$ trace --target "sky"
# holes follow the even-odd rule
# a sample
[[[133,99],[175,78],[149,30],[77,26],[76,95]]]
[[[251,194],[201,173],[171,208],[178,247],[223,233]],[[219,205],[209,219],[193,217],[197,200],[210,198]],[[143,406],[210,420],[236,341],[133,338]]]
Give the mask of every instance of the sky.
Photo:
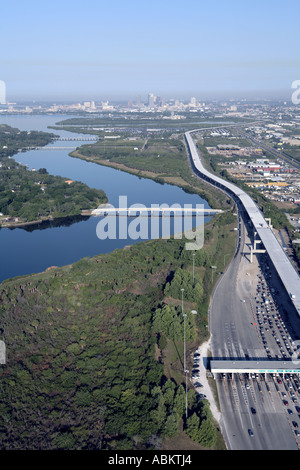
[[[135,100],[137,94],[145,100],[149,92],[165,98],[188,99],[194,95],[198,100],[228,98],[289,98],[292,94],[291,85],[294,80],[300,79],[300,41],[299,24],[300,0],[213,0],[84,0],[11,0],[7,2],[2,1],[0,29],[0,79],[6,83],[7,101],[36,100],[64,101],[113,100]]]

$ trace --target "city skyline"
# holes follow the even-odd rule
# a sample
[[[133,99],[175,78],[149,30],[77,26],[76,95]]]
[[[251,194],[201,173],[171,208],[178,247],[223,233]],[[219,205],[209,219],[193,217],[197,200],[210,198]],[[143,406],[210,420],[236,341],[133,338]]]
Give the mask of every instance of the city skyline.
[[[296,54],[299,49],[300,41],[297,31],[292,25],[300,10],[299,3],[294,0],[284,2],[266,0],[263,5],[258,0],[245,4],[232,0],[225,3],[217,0],[212,6],[198,0],[189,0],[184,4],[176,0],[167,0],[162,4],[156,0],[141,4],[135,0],[124,3],[117,0],[113,5],[90,0],[83,5],[77,1],[52,2],[48,5],[32,0],[25,3],[17,2],[4,6],[0,37],[5,47],[1,52],[1,78],[7,85],[7,100],[72,100],[133,99],[138,95],[146,96],[152,92],[167,99],[174,97],[185,100],[195,95],[198,99],[249,98],[290,98],[292,82],[300,77],[300,62]]]

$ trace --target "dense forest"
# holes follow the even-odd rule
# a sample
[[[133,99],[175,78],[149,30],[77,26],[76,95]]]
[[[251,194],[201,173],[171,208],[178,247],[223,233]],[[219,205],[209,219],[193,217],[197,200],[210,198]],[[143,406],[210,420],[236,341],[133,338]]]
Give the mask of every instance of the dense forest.
[[[42,168],[36,171],[30,171],[24,166],[16,162],[11,156],[20,150],[49,143],[55,136],[51,134],[40,132],[21,132],[16,129],[1,125],[0,130],[0,211],[1,215],[0,224],[9,221],[13,218],[19,218],[21,222],[27,222],[79,215],[84,210],[90,210],[107,201],[104,191],[90,188],[81,182],[71,181],[62,177],[49,175],[46,170]]]
[[[181,431],[201,448],[215,448],[220,439],[207,402],[199,399],[190,382],[188,396],[189,418],[185,421],[185,387],[184,374],[180,371],[178,380],[174,378],[182,368],[183,321],[179,298],[181,288],[186,288],[187,336],[189,350],[207,335],[207,307],[212,286],[209,267],[214,259],[214,265],[223,266],[223,249],[234,251],[234,240],[229,231],[230,214],[222,214],[214,219],[205,230],[206,247],[195,253],[195,281],[189,292],[187,286],[191,280],[192,256],[184,247],[184,240],[158,240],[144,242],[112,253],[84,259],[64,268],[54,268],[40,274],[7,280],[0,285],[0,339],[5,341],[7,353],[6,364],[0,366],[0,449],[161,449],[165,438],[175,439]],[[164,363],[170,346],[175,346],[177,354],[173,364],[174,375],[166,372]],[[192,307],[198,310],[198,316],[190,314]]]
[[[0,124],[0,158],[12,156],[20,151],[25,151],[29,148],[33,148],[39,146],[44,146],[50,143],[54,138],[59,137],[52,133],[43,132],[39,131],[21,131],[5,124]]]

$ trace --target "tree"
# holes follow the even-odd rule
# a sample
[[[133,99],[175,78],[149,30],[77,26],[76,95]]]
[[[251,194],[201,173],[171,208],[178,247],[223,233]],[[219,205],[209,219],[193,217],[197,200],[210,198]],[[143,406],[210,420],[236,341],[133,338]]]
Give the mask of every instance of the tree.
[[[163,389],[163,395],[165,404],[168,406],[172,407],[174,402],[175,390],[176,387],[174,383],[171,379],[168,379],[164,385],[162,391]]]
[[[202,284],[199,280],[195,280],[189,272],[180,268],[176,270],[176,271],[172,280],[166,284],[164,291],[165,295],[170,295],[174,298],[177,299],[181,298],[181,289],[183,288],[185,292],[184,295],[191,301],[199,302],[203,296],[203,289]]]
[[[166,419],[166,408],[162,398],[159,401],[159,402],[156,409],[152,410],[150,414],[151,415],[151,419],[155,422],[159,430],[160,429],[161,429]]]
[[[71,432],[66,432],[64,433],[60,433],[53,437],[53,444],[56,449],[61,449],[65,450],[74,449],[75,442],[75,438]]]
[[[194,389],[189,389],[188,392],[188,405],[189,409],[193,409],[196,405],[197,401],[197,395]]]
[[[188,418],[187,423],[187,428],[186,430],[187,434],[193,441],[198,442],[199,442],[199,433],[200,419],[195,412]]]
[[[87,390],[80,390],[76,392],[74,399],[75,403],[79,406],[90,406],[93,401],[93,397],[89,391]]]
[[[173,437],[177,435],[179,432],[179,414],[175,412],[172,412],[167,418],[164,427],[163,431],[165,435],[169,437]]]
[[[217,438],[216,429],[211,419],[205,419],[201,422],[199,432],[199,438],[198,442],[204,447],[212,447],[216,442]]]
[[[174,400],[174,411],[176,411],[181,417],[185,413],[186,403],[185,390],[183,386],[181,385],[179,385],[177,389],[176,394]]]
[[[158,429],[161,429],[164,422],[166,418],[166,408],[164,400],[164,397],[161,389],[158,385],[152,388],[151,394],[155,401],[157,405],[157,407],[151,411],[150,415],[152,420],[155,422],[158,427]]]
[[[31,324],[35,329],[36,331],[40,323],[38,319],[34,319],[36,320],[33,320]]]

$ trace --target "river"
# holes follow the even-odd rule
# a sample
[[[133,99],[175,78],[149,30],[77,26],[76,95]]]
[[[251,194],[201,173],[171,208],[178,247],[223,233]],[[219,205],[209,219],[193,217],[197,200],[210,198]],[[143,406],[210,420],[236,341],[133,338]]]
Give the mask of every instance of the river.
[[[100,240],[96,234],[96,228],[100,218],[91,217],[86,219],[67,224],[45,224],[30,229],[18,228],[11,229],[5,228],[0,229],[0,252],[1,256],[0,273],[0,282],[8,278],[43,271],[51,266],[61,266],[70,264],[84,257],[110,252],[116,249],[141,241],[128,239],[123,240],[115,239]],[[105,190],[109,200],[115,207],[119,206],[119,196],[127,196],[128,206],[138,203],[146,205],[166,203],[170,205],[176,203],[181,205],[188,204],[203,204],[205,208],[209,208],[208,203],[196,195],[186,193],[181,188],[167,184],[162,185],[149,179],[139,177],[122,171],[73,158],[69,156],[69,150],[55,150],[55,147],[73,147],[87,142],[75,141],[54,142],[48,145],[47,149],[35,150],[17,154],[13,158],[20,163],[28,165],[29,169],[46,168],[50,174],[63,176],[69,179],[81,181],[91,187]],[[59,121],[75,116],[61,115],[1,115],[0,122],[22,130],[35,130],[49,132],[53,132],[61,137],[73,137],[87,139],[87,134],[77,134],[59,130],[52,130],[47,127]],[[207,217],[205,221],[211,220]]]

